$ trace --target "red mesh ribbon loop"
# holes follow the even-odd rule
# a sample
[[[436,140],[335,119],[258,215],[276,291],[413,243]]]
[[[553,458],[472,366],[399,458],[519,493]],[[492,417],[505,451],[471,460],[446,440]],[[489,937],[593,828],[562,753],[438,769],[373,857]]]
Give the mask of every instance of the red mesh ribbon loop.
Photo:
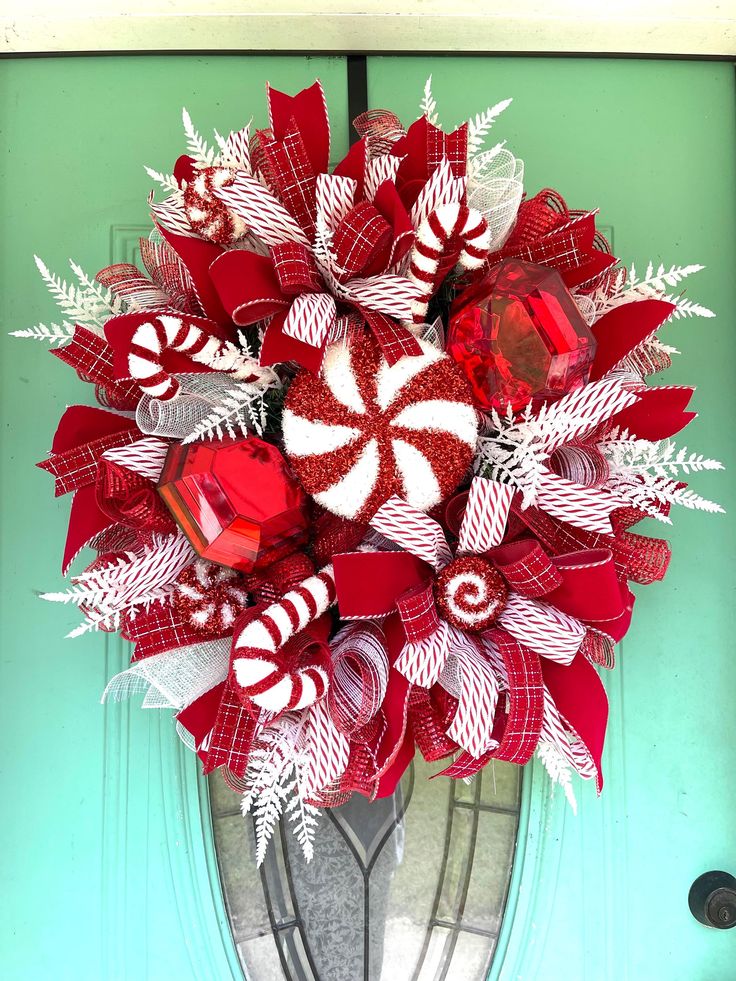
[[[359,137],[366,140],[371,155],[376,156],[388,153],[392,145],[406,133],[403,125],[398,117],[392,111],[380,109],[381,110],[369,110],[356,117],[353,122],[353,126]]]
[[[133,528],[164,532],[172,532],[176,530],[176,526],[154,485],[153,481],[102,458],[99,462],[97,471],[96,490],[97,503],[101,511],[113,520]]]
[[[492,633],[492,640],[506,667],[509,687],[509,714],[499,747],[492,754],[493,758],[507,761],[522,765],[529,761],[538,743],[542,725],[544,704],[544,689],[539,655],[520,644],[504,631],[496,629]]]
[[[437,685],[429,690],[413,685],[409,697],[409,719],[416,743],[424,759],[430,763],[448,756],[457,750],[457,745],[446,733],[457,711],[458,700],[448,693],[441,686]]]

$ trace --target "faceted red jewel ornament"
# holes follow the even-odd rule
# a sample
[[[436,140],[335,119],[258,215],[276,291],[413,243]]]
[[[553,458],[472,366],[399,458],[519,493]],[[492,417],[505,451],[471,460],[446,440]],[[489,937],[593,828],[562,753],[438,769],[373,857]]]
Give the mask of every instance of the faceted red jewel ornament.
[[[199,555],[213,562],[247,573],[264,568],[294,551],[307,541],[309,520],[307,495],[289,471],[285,460],[276,447],[255,437],[248,437],[185,445],[176,442],[169,449],[157,488],[169,510]]]
[[[509,404],[515,412],[535,398],[559,396],[587,383],[596,348],[596,341],[558,272],[550,268],[515,259],[508,259],[491,268],[486,276],[458,297],[452,308],[448,332],[447,351],[462,368],[472,387],[477,404],[483,408],[505,409]]]

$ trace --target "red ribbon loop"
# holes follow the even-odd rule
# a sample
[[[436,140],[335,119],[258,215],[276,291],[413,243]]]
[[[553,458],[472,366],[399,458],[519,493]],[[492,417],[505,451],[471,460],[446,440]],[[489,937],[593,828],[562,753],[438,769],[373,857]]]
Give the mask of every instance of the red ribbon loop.
[[[534,598],[544,596],[559,587],[562,582],[562,575],[536,540],[525,539],[497,547],[490,554],[493,563],[512,587],[525,597]]]
[[[434,598],[432,580],[428,581],[410,589],[398,598],[396,605],[408,643],[416,643],[425,639],[437,630],[440,622],[436,609]]]

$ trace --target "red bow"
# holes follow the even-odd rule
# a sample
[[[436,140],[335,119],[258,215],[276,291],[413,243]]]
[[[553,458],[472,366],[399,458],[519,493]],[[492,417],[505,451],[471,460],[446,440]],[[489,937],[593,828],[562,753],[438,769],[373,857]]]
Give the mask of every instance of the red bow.
[[[530,758],[542,729],[545,685],[555,701],[557,682],[566,677],[591,690],[587,694],[595,701],[600,683],[594,670],[582,666],[587,627],[618,641],[628,626],[632,596],[618,581],[611,551],[598,550],[550,559],[537,542],[528,539],[492,549],[485,554],[504,578],[511,593],[494,626],[480,635],[468,634],[439,619],[433,596],[434,571],[447,563],[435,521],[395,500],[384,506],[373,519],[378,529],[412,551],[351,553],[333,558],[340,613],[345,618],[384,617],[393,645],[388,647],[392,664],[411,681],[431,690],[445,670],[449,652],[454,655],[458,704],[447,734],[464,746],[459,765],[490,756],[522,763]],[[596,729],[580,724],[573,708],[566,724],[583,739],[581,726],[589,737],[588,750],[599,776],[601,759],[595,754],[605,730],[606,713],[598,713]],[[497,690],[493,672],[508,689],[510,709],[496,750],[485,751],[493,736]],[[569,674],[546,670],[547,660],[573,668]]]

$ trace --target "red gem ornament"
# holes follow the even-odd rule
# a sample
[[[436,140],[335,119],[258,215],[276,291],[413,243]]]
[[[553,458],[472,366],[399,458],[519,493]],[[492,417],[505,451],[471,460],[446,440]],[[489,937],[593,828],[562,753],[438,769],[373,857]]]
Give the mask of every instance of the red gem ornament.
[[[276,447],[255,437],[248,437],[187,445],[176,443],[169,450],[160,479],[158,489],[170,512],[199,555],[211,561],[246,573],[266,567],[294,551],[307,541],[308,533],[307,497],[301,487],[289,471],[283,457]]]
[[[508,259],[493,267],[486,276],[456,299],[449,324],[447,351],[462,368],[473,390],[476,402],[481,407],[502,409],[509,405],[515,412],[535,398],[559,396],[585,384],[588,379],[596,348],[595,339],[558,272],[550,268],[515,259]]]

